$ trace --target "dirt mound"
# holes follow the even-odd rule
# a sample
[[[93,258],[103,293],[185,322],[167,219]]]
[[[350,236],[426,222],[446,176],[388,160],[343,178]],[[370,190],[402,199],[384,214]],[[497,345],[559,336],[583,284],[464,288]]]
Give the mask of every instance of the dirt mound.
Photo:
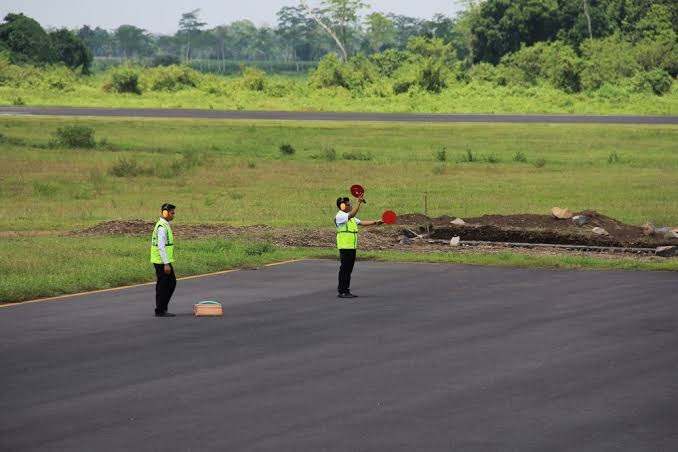
[[[588,220],[583,226],[578,226],[571,220],[559,220],[550,215],[523,214],[509,215],[485,215],[480,217],[464,219],[466,225],[454,225],[449,223],[457,217],[444,215],[433,219],[415,212],[399,216],[396,225],[363,228],[360,235],[361,249],[387,249],[402,248],[400,241],[403,235],[413,237],[412,232],[423,235],[428,233],[428,238],[436,240],[449,240],[457,235],[464,241],[475,241],[621,247],[626,248],[652,248],[665,245],[678,245],[678,239],[667,239],[661,236],[645,236],[640,226],[628,225],[594,211],[583,211],[575,214],[587,216]],[[307,229],[285,229],[259,225],[243,227],[237,227],[221,224],[201,224],[197,225],[177,223],[173,225],[174,234],[179,238],[241,237],[265,241],[281,247],[334,247],[336,242],[335,231],[331,228]],[[153,223],[140,220],[115,220],[101,223],[91,228],[70,233],[73,235],[125,235],[130,236],[149,235],[153,228]],[[597,235],[591,230],[596,226],[605,229],[610,236]]]
[[[398,224],[420,233],[425,233],[428,225],[429,238],[448,240],[457,235],[464,241],[481,241],[558,244],[577,245],[629,247],[653,247],[665,245],[678,245],[678,239],[669,239],[659,236],[645,236],[641,226],[625,224],[595,211],[587,210],[574,214],[586,216],[588,220],[584,225],[578,226],[571,220],[557,219],[551,215],[524,214],[506,215],[487,215],[471,218],[464,218],[466,225],[454,225],[449,223],[456,217],[445,216],[430,218],[420,214],[406,214],[399,217]],[[609,236],[597,235],[591,230],[595,227],[600,227],[608,232]]]
[[[142,220],[113,220],[100,223],[90,228],[78,231],[74,231],[72,235],[90,235],[94,236],[103,235],[124,235],[128,236],[139,235],[153,229],[154,223],[145,222]]]
[[[175,237],[186,239],[224,237],[233,238],[240,237],[268,242],[280,247],[336,247],[336,234],[333,228],[292,230],[259,225],[243,227],[236,227],[220,224],[184,224],[179,223],[171,225]],[[149,235],[153,229],[154,223],[137,220],[115,220],[100,223],[90,228],[78,231],[73,231],[68,235],[87,236],[140,236]],[[383,228],[362,230],[360,237],[361,245],[368,249],[386,249],[398,244],[399,229],[383,227]]]

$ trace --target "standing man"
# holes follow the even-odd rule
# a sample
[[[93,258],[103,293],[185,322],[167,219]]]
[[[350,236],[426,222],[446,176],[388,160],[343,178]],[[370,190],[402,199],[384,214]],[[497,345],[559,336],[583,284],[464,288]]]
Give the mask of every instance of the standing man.
[[[155,317],[174,317],[175,314],[168,312],[168,305],[176,286],[176,279],[173,267],[174,258],[173,253],[174,239],[171,227],[169,222],[173,220],[175,213],[175,206],[169,203],[164,203],[161,208],[161,216],[155,225],[152,236],[151,253],[150,259],[155,268],[157,278],[156,289],[156,300]]]
[[[337,235],[337,246],[339,250],[341,264],[338,279],[338,298],[354,298],[358,297],[350,292],[350,288],[351,274],[355,263],[358,237],[358,225],[366,226],[383,224],[382,220],[374,221],[362,221],[355,217],[364,201],[362,194],[357,200],[356,204],[352,209],[349,197],[339,197],[336,202],[338,208],[340,209],[335,218],[336,231]]]

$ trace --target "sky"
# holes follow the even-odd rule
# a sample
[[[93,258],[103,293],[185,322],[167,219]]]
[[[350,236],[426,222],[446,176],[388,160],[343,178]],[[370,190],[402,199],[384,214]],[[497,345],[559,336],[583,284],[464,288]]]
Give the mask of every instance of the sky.
[[[4,18],[8,12],[22,13],[35,19],[45,28],[79,28],[83,25],[98,26],[107,29],[114,29],[123,24],[131,24],[153,33],[170,34],[176,32],[181,14],[196,9],[201,9],[200,17],[212,27],[243,19],[249,19],[259,26],[263,25],[276,26],[276,12],[284,6],[297,6],[299,0],[195,0],[191,1],[171,0],[0,0],[0,17]],[[460,8],[455,0],[363,0],[371,6],[369,11],[388,12],[421,18],[430,18],[438,12],[452,17]],[[307,0],[312,7],[319,6],[321,0]]]

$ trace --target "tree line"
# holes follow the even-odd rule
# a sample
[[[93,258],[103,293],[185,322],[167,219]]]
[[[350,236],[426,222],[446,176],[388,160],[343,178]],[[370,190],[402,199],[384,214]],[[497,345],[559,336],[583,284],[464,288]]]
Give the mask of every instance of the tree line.
[[[429,20],[388,13],[370,12],[369,5],[361,0],[322,0],[316,8],[301,0],[298,5],[284,7],[278,10],[276,27],[256,26],[250,21],[242,20],[208,29],[199,9],[186,12],[177,20],[178,30],[172,35],[157,35],[131,25],[122,25],[112,31],[86,25],[77,30],[55,30],[47,32],[34,20],[20,14],[9,14],[0,26],[0,51],[8,52],[13,63],[61,63],[71,67],[81,67],[86,74],[93,56],[150,62],[154,65],[167,65],[202,60],[214,61],[223,68],[228,60],[247,61],[324,61],[324,76],[316,76],[319,85],[356,85],[355,76],[369,77],[373,68],[386,77],[400,71],[402,79],[413,79],[414,65],[428,87],[436,87],[452,74],[459,79],[471,77],[507,84],[542,79],[561,89],[572,92],[599,87],[606,82],[630,77],[644,70],[666,86],[666,78],[678,76],[678,3],[674,0],[463,0],[464,7],[454,18],[438,14]]]

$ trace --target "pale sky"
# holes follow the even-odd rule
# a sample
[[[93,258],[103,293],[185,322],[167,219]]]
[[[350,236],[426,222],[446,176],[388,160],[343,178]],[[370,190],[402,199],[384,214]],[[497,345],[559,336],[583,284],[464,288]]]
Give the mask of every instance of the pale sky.
[[[4,18],[8,12],[22,13],[35,19],[45,28],[54,27],[78,28],[85,24],[112,29],[124,24],[134,25],[154,33],[170,34],[176,32],[181,14],[199,8],[201,9],[200,17],[212,27],[243,19],[249,19],[259,26],[263,25],[276,26],[276,13],[282,6],[298,6],[298,0],[196,0],[190,1],[172,0],[0,0],[0,18]],[[387,12],[428,19],[438,12],[452,17],[460,8],[455,0],[365,0],[371,7],[370,11]],[[311,7],[319,6],[321,0],[308,0]]]

